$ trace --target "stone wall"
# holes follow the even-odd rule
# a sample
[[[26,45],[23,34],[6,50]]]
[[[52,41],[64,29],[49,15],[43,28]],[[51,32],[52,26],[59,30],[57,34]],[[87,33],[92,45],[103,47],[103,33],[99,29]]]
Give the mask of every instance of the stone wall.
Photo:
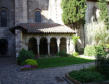
[[[28,22],[32,23],[35,22],[35,13],[37,10],[38,9],[42,10],[41,11],[42,19],[41,17],[43,23],[44,22],[48,22],[48,12],[49,0],[29,0],[27,1],[28,11]]]
[[[13,25],[14,27],[15,21],[15,7],[14,9],[15,4],[14,0],[0,0],[0,11],[2,8],[6,8],[8,11],[8,20],[7,24],[8,22],[7,27],[0,27],[0,39],[6,39],[8,42],[8,49],[7,56],[15,56],[15,52],[14,54],[15,50],[15,46],[14,43],[15,45],[14,35],[9,31],[9,27],[10,29]]]
[[[42,20],[42,22],[47,23],[54,23],[63,24],[62,19],[62,15],[61,17],[62,11],[61,4],[61,0],[28,0],[27,4],[28,10],[28,22],[32,23],[35,22],[35,18],[34,20],[35,16],[35,12],[37,9],[37,8],[41,10]]]
[[[15,21],[14,20],[15,18],[14,11],[15,13],[14,9],[15,11],[14,7],[15,3],[14,5],[14,0],[0,0],[0,11],[2,8],[6,8],[8,12],[8,27],[10,27],[14,25]]]
[[[27,23],[28,22],[27,11],[27,0],[15,0],[15,25],[19,24],[20,23]]]

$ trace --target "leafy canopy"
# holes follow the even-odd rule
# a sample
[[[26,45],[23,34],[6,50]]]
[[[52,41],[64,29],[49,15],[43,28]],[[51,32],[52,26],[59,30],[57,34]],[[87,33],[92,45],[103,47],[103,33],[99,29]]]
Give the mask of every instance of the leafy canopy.
[[[100,21],[108,22],[108,17],[109,19],[108,15],[108,11],[107,2],[106,0],[99,0],[98,4],[97,2],[98,6],[98,7],[100,11],[100,19],[99,17]]]
[[[75,24],[77,22],[83,22],[85,16],[86,4],[86,0],[62,0],[62,5],[61,3],[63,11],[62,17],[64,24],[68,25],[71,24]]]

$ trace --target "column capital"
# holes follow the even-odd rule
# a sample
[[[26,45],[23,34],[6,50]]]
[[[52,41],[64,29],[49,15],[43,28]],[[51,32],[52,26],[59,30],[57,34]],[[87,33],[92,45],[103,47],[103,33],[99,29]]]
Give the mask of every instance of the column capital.
[[[58,37],[57,40],[57,44],[59,47],[60,43],[60,37]]]
[[[48,35],[47,40],[48,44],[50,44],[51,37],[49,36]]]
[[[37,41],[37,45],[41,44],[40,43],[40,37],[36,37]]]

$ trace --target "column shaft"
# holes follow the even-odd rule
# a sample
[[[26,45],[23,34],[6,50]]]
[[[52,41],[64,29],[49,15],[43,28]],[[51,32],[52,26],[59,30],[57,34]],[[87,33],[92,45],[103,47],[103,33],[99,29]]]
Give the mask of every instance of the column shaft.
[[[66,43],[67,53],[69,53],[69,38],[67,38]]]
[[[60,38],[57,38],[57,41],[58,53],[60,52]]]
[[[16,34],[15,38],[16,42],[16,57],[18,57],[19,53],[19,52],[22,48],[22,31],[18,30],[15,30],[15,34]]]
[[[39,57],[40,55],[40,46],[39,48],[40,44],[40,38],[37,38],[37,52]]]
[[[50,38],[48,38],[48,54],[50,57]]]

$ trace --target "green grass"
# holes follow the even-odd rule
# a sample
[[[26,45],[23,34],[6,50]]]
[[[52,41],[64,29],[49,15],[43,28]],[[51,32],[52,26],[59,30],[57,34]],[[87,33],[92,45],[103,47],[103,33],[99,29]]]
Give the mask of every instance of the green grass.
[[[54,58],[43,58],[37,59],[38,63],[38,67],[41,68],[55,67],[64,66],[75,64],[87,63],[88,62],[92,62],[95,60],[82,58],[76,57],[56,57]]]

